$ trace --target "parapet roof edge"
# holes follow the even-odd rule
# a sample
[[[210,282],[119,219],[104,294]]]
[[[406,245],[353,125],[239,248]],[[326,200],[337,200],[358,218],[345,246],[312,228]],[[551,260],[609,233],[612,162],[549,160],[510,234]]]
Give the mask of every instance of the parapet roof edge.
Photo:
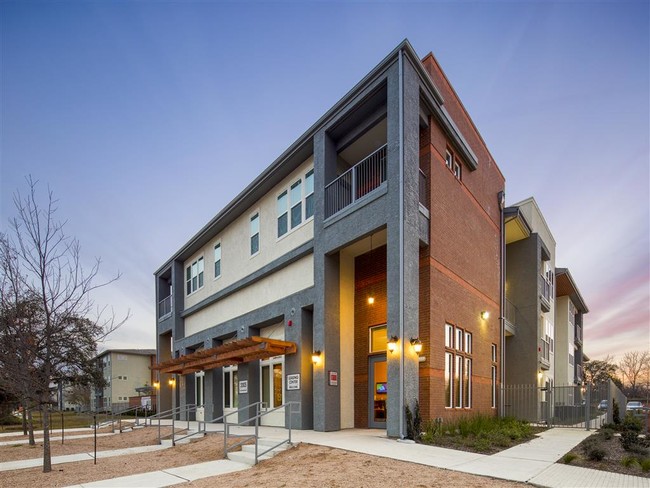
[[[440,92],[424,68],[421,61],[409,41],[405,38],[365,76],[282,153],[241,192],[232,200],[178,250],[155,271],[153,275],[157,275],[165,270],[176,260],[188,252],[199,241],[214,228],[216,224],[232,212],[237,210],[238,206],[256,189],[282,167],[283,162],[310,144],[315,133],[331,118],[356,96],[374,78],[378,76],[397,60],[398,54],[402,49],[409,58],[420,78],[430,90],[433,98],[441,108],[444,100]],[[458,139],[454,141],[461,147],[466,148],[471,155],[476,158],[471,149],[458,130],[457,132],[449,134]],[[447,118],[447,123],[452,120],[445,110],[441,110],[442,116]],[[452,128],[457,130],[456,126],[452,123]]]
[[[511,207],[520,207],[529,203],[531,203],[537,211],[545,227],[548,232],[550,237],[553,241],[553,244],[557,245],[557,241],[556,241],[550,228],[541,210],[534,197],[532,196],[518,202],[508,206]]]

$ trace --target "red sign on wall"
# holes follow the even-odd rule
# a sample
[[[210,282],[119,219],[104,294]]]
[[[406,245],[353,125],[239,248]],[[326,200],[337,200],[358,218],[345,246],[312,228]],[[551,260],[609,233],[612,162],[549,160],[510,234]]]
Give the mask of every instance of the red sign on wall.
[[[329,385],[332,386],[338,386],[338,372],[336,371],[328,371],[329,377]]]

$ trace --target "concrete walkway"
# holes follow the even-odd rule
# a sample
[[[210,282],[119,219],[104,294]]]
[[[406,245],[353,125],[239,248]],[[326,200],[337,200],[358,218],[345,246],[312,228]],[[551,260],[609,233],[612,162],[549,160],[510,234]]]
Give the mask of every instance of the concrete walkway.
[[[0,446],[27,444],[29,443],[29,439],[17,439],[12,441],[4,441],[0,442]],[[66,434],[64,440],[69,440],[85,438],[90,438],[94,437],[94,434],[90,434],[68,435],[66,431]],[[101,437],[115,435],[115,433],[109,433],[98,433],[96,437]],[[50,437],[50,442],[60,441],[62,437],[58,436]],[[43,438],[35,438],[35,443],[43,443]]]
[[[390,439],[386,437],[384,431],[374,430],[348,429],[336,432],[292,431],[293,443],[302,442],[330,447],[456,471],[531,484],[542,487],[557,488],[605,487],[610,488],[650,488],[650,479],[583,468],[556,463],[563,455],[595,431],[568,428],[548,429],[531,441],[490,456]],[[188,481],[246,469],[246,465],[226,460],[219,460],[199,464],[78,485],[74,487],[148,487],[155,488],[173,485]],[[285,439],[287,430],[279,428],[260,427],[260,436],[271,439]],[[237,428],[243,433],[251,429],[234,427],[232,434]],[[219,430],[221,426],[209,426],[209,430]],[[143,448],[132,448],[134,453]],[[156,448],[165,446],[146,446]]]

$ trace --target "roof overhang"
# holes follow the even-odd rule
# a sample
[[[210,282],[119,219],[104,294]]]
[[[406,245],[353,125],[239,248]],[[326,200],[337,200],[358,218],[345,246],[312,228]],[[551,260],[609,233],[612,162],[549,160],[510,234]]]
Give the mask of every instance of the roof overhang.
[[[587,306],[571,274],[567,268],[556,268],[555,272],[556,276],[556,289],[559,296],[568,295],[571,300],[579,311],[583,313],[588,313],[589,311]]]
[[[150,368],[166,374],[185,374],[214,369],[220,367],[239,364],[257,360],[265,359],[276,356],[295,353],[297,349],[296,343],[254,336],[249,338],[242,339],[208,349],[204,349],[166,361],[154,365]]]
[[[526,238],[530,236],[532,232],[532,229],[523,214],[518,207],[509,207],[504,210],[504,219],[506,238],[506,245]]]

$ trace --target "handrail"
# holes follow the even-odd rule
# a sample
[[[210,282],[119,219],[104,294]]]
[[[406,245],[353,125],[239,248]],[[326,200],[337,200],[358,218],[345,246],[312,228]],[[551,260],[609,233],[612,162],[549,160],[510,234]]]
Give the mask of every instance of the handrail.
[[[201,405],[197,406],[196,404],[185,404],[187,405],[178,406],[166,411],[158,413],[150,417],[150,419],[157,418],[158,422],[158,444],[162,444],[161,431],[161,419],[164,417],[171,416],[172,422],[172,432],[171,436],[172,440],[172,445],[175,446],[176,441],[189,436],[187,435],[178,439],[175,438],[175,416],[185,411],[187,419],[187,427],[180,430],[185,430],[189,431],[189,414],[192,410],[196,412],[196,408],[201,407]]]

